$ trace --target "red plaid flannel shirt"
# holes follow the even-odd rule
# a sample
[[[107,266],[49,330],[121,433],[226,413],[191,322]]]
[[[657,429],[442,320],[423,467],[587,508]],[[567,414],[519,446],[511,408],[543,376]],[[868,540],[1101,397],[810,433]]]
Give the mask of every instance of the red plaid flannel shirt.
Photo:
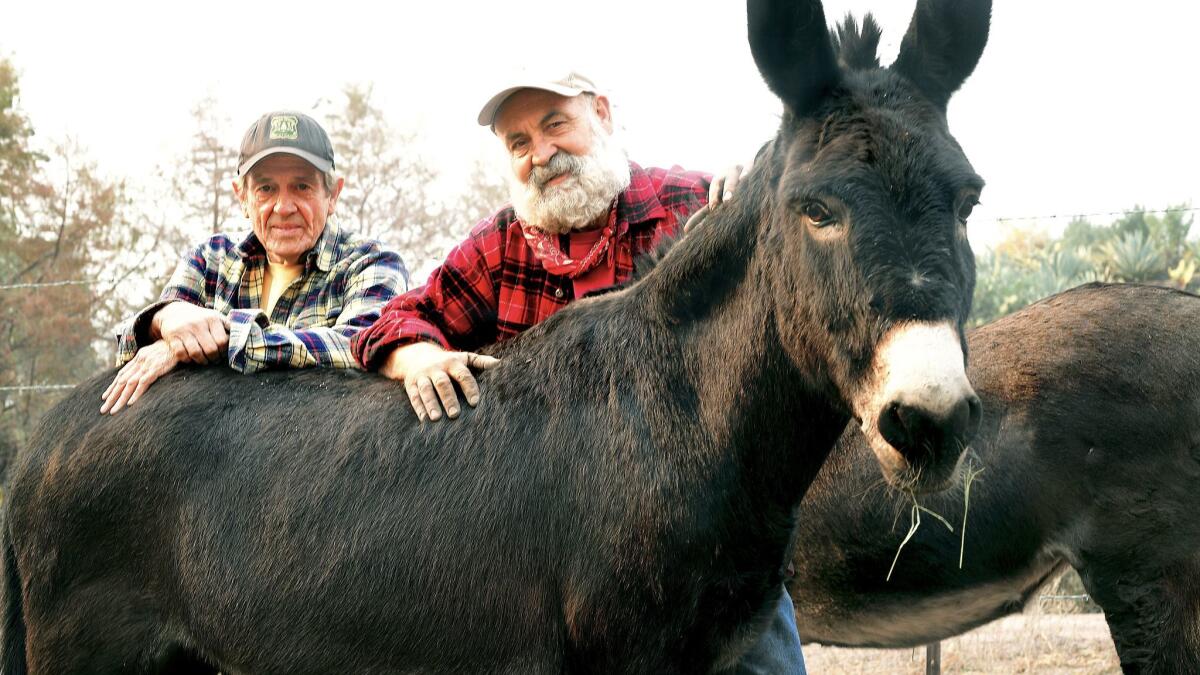
[[[420,341],[436,342],[447,349],[469,351],[512,337],[550,317],[576,298],[570,278],[549,273],[527,244],[522,231],[524,225],[509,206],[477,224],[467,239],[452,250],[443,264],[433,271],[425,285],[391,299],[374,325],[358,333],[351,343],[354,356],[367,370],[379,369],[394,348]],[[711,175],[672,169],[642,168],[631,162],[631,184],[618,198],[616,208],[617,233],[615,259],[617,284],[629,280],[636,256],[652,250],[664,236],[672,236],[688,217],[706,203]],[[571,235],[560,237],[563,250],[568,250],[565,239]]]

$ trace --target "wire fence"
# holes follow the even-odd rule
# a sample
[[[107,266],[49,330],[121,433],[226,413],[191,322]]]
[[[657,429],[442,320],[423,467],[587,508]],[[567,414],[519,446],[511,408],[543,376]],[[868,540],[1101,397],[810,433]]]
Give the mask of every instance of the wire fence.
[[[11,290],[34,289],[71,286],[112,283],[111,281],[98,279],[94,280],[68,280],[49,282],[40,282],[20,283],[4,285],[0,285],[0,290],[6,291]]]
[[[1065,214],[1054,214],[1019,216],[1004,216],[990,219],[995,222],[1002,224],[1017,221],[1030,221],[1068,219],[1073,220],[1100,217],[1120,217],[1137,213],[1146,214],[1158,214],[1181,213],[1200,211],[1200,207],[1175,207],[1177,208],[1153,209],[1144,209],[1104,212]]]
[[[9,392],[44,391],[68,390],[73,388],[78,385],[70,384],[51,384],[49,385],[27,385],[5,386],[0,386],[0,392]]]

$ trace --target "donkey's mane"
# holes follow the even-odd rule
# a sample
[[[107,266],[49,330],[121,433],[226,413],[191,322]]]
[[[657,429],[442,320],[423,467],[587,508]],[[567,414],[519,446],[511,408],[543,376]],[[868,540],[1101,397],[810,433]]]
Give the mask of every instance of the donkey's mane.
[[[873,15],[868,13],[864,16],[861,27],[854,16],[848,13],[843,21],[836,26],[836,33],[830,36],[839,65],[850,70],[864,70],[880,68],[880,63],[877,52],[882,32]]]

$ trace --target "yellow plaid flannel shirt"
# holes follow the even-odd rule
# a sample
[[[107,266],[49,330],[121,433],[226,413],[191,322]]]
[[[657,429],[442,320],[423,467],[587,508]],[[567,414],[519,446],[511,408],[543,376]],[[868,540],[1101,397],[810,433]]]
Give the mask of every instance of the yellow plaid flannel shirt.
[[[302,368],[309,367],[360,368],[350,352],[350,338],[374,322],[389,299],[407,289],[407,272],[399,255],[374,240],[363,238],[341,228],[331,218],[313,249],[306,255],[304,273],[284,291],[269,317],[263,310],[263,283],[267,262],[263,247],[253,232],[239,241],[220,233],[194,249],[181,261],[159,299],[117,328],[118,367],[133,358],[139,348],[149,343],[149,326],[155,312],[172,301],[184,301],[214,309],[230,317],[228,364],[238,372],[251,373],[273,368]]]

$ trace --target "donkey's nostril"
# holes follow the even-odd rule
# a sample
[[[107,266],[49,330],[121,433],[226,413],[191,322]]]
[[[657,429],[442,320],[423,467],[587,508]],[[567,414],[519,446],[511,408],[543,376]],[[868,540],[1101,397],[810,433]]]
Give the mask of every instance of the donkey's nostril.
[[[956,455],[974,436],[978,429],[982,415],[982,406],[979,398],[972,393],[959,401],[947,412],[935,415],[923,407],[895,401],[885,406],[878,419],[878,430],[884,439],[911,462],[918,463],[940,459],[941,455]]]
[[[964,444],[974,438],[980,425],[982,417],[982,404],[978,396],[973,393],[967,398],[968,411],[968,425],[965,431],[963,440]]]
[[[940,425],[940,433],[946,441],[956,443],[960,446],[965,446],[975,435],[979,427],[982,415],[982,405],[979,398],[972,392],[957,403],[953,408],[947,418]]]
[[[878,429],[884,440],[903,454],[908,455],[908,449],[912,444],[911,437],[901,411],[904,406],[897,401],[885,406],[878,419]]]

